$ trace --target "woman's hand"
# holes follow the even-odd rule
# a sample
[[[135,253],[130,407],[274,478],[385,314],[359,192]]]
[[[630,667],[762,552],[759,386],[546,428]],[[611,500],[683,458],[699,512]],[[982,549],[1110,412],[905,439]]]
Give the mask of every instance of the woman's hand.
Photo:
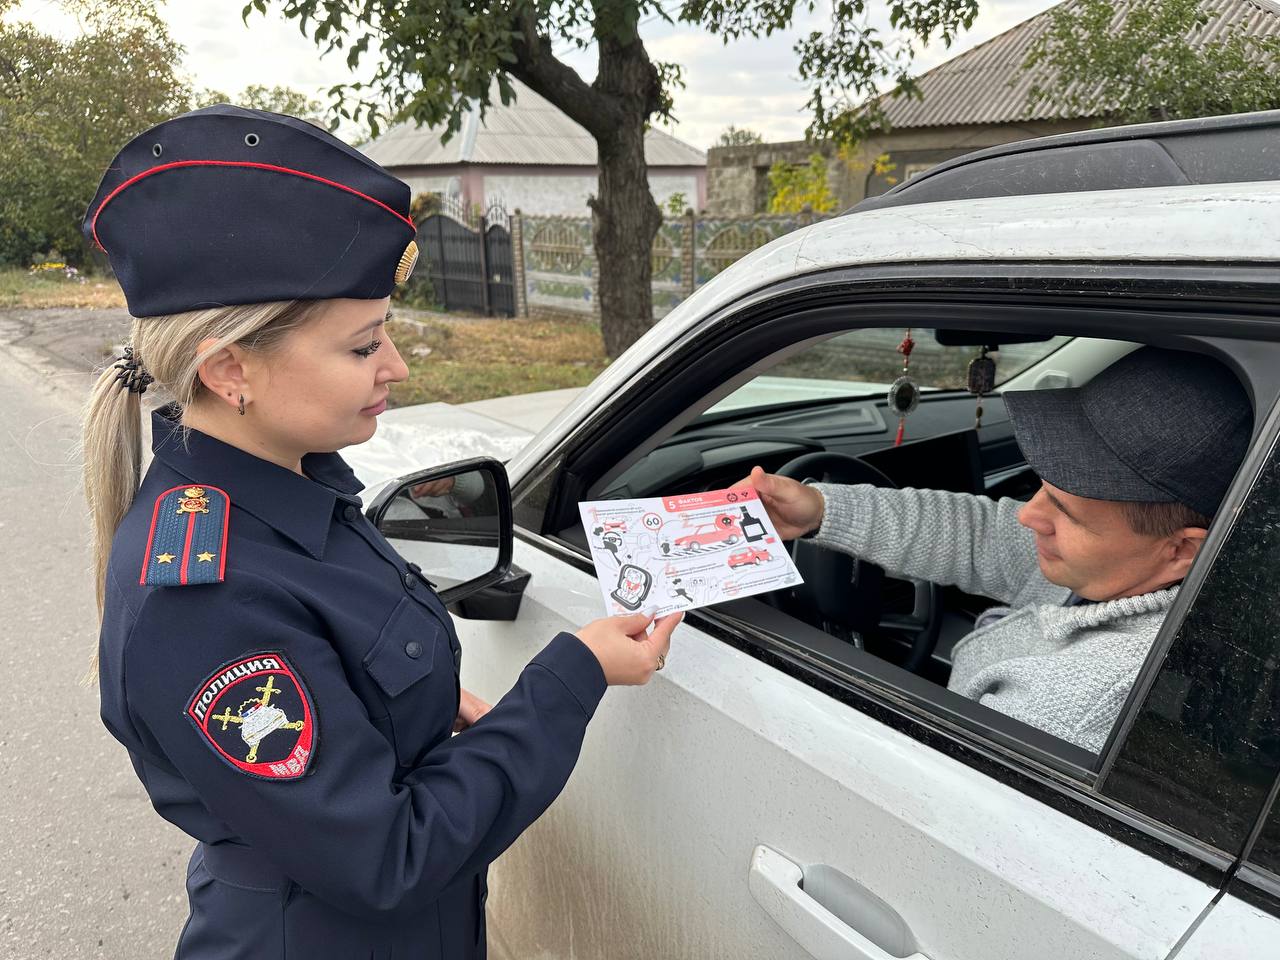
[[[410,490],[410,495],[414,498],[433,498],[443,496],[451,492],[456,484],[453,476],[425,482],[414,485]]]
[[[459,710],[453,725],[453,732],[458,733],[473,725],[491,709],[491,705],[464,688],[460,692]]]
[[[659,657],[665,658],[670,646],[672,632],[682,618],[683,613],[672,613],[654,622],[651,615],[638,613],[631,615],[609,617],[594,621],[581,628],[576,635],[597,657],[608,685],[644,685],[659,666]],[[650,623],[654,623],[652,631],[648,630]]]
[[[734,485],[754,487],[780,537],[784,540],[792,540],[820,527],[824,514],[825,502],[821,492],[794,479],[768,474],[760,466],[754,466],[748,478]]]

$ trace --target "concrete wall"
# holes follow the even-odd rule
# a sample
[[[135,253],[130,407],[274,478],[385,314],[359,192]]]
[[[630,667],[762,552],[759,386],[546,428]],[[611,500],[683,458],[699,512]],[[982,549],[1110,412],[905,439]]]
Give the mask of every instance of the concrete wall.
[[[708,153],[707,212],[716,215],[747,215],[767,210],[768,197],[767,171],[774,162],[805,164],[815,150],[827,158],[828,184],[842,211],[866,197],[881,194],[906,177],[950,158],[1000,144],[1089,128],[1094,125],[1090,120],[1075,120],[902,129],[870,138],[854,151],[846,162],[828,142],[814,144],[802,141],[733,147],[713,147]],[[886,175],[876,175],[873,161],[886,152],[895,168]]]
[[[415,196],[423,192],[439,192],[456,197],[469,208],[501,199],[509,212],[519,209],[526,213],[547,216],[582,216],[588,212],[587,197],[598,193],[597,170],[593,167],[456,165],[437,167],[397,167],[390,170],[409,184]],[[707,175],[705,169],[682,167],[650,167],[648,174],[650,188],[656,202],[662,206],[674,194],[683,194],[686,206],[700,209],[705,203]]]
[[[815,150],[828,154],[832,152],[827,146],[810,144],[803,140],[732,147],[713,147],[708,151],[706,212],[715,216],[744,216],[766,212],[768,203],[767,170],[775,163],[804,164]]]

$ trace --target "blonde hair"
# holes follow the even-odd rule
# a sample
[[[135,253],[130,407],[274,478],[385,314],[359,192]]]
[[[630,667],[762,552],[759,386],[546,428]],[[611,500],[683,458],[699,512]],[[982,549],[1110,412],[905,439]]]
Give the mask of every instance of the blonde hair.
[[[219,307],[133,321],[131,339],[133,355],[160,388],[184,411],[207,391],[199,377],[199,367],[217,351],[234,344],[250,350],[269,351],[279,346],[287,334],[316,316],[324,302],[295,300]],[[119,369],[107,365],[94,386],[86,403],[83,419],[83,477],[93,520],[93,561],[99,622],[103,616],[108,558],[115,532],[132,504],[140,482],[141,444],[141,396],[125,388],[118,379]],[[209,339],[213,343],[201,350],[200,345]],[[91,673],[96,672],[96,655]]]

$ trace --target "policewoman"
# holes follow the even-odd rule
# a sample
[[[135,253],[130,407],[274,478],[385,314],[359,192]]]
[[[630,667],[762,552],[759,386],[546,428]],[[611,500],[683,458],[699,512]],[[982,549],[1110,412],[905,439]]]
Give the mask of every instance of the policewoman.
[[[409,187],[327,132],[289,116],[218,105],[167,120],[128,143],[111,164],[84,220],[85,237],[107,254],[135,319],[129,350],[101,375],[86,408],[85,479],[93,510],[100,611],[99,674],[102,720],[125,748],[158,813],[198,840],[187,874],[190,915],[176,949],[182,960],[297,958],[477,958],[485,956],[485,870],[558,796],[576,761],[585,730],[608,684],[644,684],[663,663],[677,618],[615,617],[552,638],[492,709],[458,686],[458,636],[429,584],[394,551],[362,514],[358,481],[336,451],[372,436],[392,383],[408,374],[385,325],[391,290],[411,271],[416,253]],[[140,479],[140,395],[161,387],[172,402],[152,416],[153,462]]]

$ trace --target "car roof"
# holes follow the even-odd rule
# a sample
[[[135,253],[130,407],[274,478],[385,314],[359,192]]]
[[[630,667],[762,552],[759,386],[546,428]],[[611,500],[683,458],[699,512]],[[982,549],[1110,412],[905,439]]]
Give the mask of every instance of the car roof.
[[[901,183],[884,194],[862,200],[850,212],[949,200],[1199,184],[1280,180],[1280,110],[1080,131],[999,145],[946,161]]]
[[[921,204],[860,212],[820,222],[785,235],[747,254],[675,307],[631,348],[643,355],[677,337],[706,314],[784,278],[825,270],[866,265],[935,262],[1107,262],[1280,263],[1280,190],[1275,183],[1240,183],[990,198]]]
[[[535,464],[559,436],[615,395],[646,362],[718,309],[784,279],[855,266],[959,262],[1024,263],[1256,263],[1280,265],[1280,190],[1275,182],[1215,184],[948,201],[855,212],[791,232],[744,256],[697,290],[652,327],[573,400],[562,413],[513,458],[507,468],[514,479]]]

